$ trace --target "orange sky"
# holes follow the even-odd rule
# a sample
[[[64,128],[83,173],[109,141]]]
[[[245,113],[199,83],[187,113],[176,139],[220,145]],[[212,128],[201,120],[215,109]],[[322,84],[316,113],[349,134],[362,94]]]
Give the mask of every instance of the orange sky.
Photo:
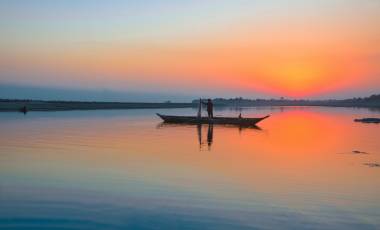
[[[70,4],[62,6],[49,5],[42,9],[32,1],[29,14],[23,19],[17,18],[17,11],[26,7],[20,4],[9,4],[7,13],[1,16],[5,36],[0,39],[0,81],[5,82],[72,87],[103,87],[120,90],[160,91],[167,90],[191,93],[196,88],[207,89],[218,94],[231,91],[247,95],[278,95],[290,97],[308,97],[332,95],[356,91],[369,94],[380,89],[380,31],[378,25],[380,18],[380,3],[375,1],[311,1],[307,3],[295,0],[287,4],[281,1],[256,4],[245,2],[223,1],[219,4],[196,2],[190,6],[177,2],[169,6],[163,3],[154,8],[150,5],[138,4],[127,5],[117,1],[112,5],[104,4],[110,11],[101,14],[95,10],[103,6],[99,2],[89,7],[83,1],[70,16],[80,20],[74,20],[67,16]],[[132,15],[123,14],[119,7],[126,10],[136,8]],[[47,12],[49,8],[57,11],[55,15]]]

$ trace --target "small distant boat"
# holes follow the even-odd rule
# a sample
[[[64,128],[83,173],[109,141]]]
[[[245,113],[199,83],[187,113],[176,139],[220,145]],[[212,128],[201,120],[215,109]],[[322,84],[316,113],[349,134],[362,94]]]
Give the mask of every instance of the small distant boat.
[[[215,117],[211,119],[207,117],[187,116],[182,116],[164,115],[157,113],[157,114],[164,122],[171,123],[175,123],[196,124],[222,124],[229,125],[250,126],[254,126],[259,122],[269,117],[269,115],[263,117],[257,118],[253,118],[231,117]]]
[[[21,112],[25,114],[29,111],[28,110],[26,106],[24,106],[20,108],[19,111],[20,112]]]
[[[364,118],[360,119],[354,119],[355,122],[370,123],[380,123],[380,118]]]

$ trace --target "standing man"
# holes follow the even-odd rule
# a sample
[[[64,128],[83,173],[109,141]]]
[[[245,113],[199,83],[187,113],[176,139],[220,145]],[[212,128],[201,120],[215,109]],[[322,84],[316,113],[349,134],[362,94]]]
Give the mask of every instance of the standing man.
[[[213,104],[211,99],[208,99],[207,102],[202,102],[203,104],[207,106],[208,118],[211,119],[213,118]]]

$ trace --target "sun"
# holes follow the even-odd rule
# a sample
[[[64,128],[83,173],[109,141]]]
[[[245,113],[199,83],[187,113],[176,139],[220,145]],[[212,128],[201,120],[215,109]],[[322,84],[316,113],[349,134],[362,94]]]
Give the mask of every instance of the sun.
[[[268,86],[276,91],[283,92],[288,96],[299,97],[308,95],[313,94],[319,90],[325,82],[327,74],[326,68],[324,66],[310,63],[302,62],[289,62],[273,65],[267,67],[264,74],[265,78],[264,80]]]

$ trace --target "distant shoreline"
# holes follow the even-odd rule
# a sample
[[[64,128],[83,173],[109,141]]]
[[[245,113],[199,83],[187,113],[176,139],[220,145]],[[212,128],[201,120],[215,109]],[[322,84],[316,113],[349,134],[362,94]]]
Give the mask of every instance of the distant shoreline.
[[[134,102],[96,102],[74,101],[54,101],[32,100],[14,100],[0,99],[0,112],[5,112],[20,111],[25,105],[28,111],[58,111],[81,110],[101,110],[134,109],[147,109],[170,108],[188,108],[196,106],[192,103],[156,103]]]
[[[75,101],[55,101],[33,100],[24,100],[0,99],[0,112],[10,112],[21,111],[24,106],[26,107],[27,111],[59,111],[82,110],[113,110],[136,109],[152,109],[175,108],[198,108],[198,103],[180,103],[166,102],[160,103],[138,102],[97,102]],[[244,103],[240,104],[234,103],[215,103],[215,107],[254,107],[277,106],[315,106],[338,107],[346,107],[369,108],[380,109],[380,105],[376,104],[361,103],[343,103],[340,101],[336,101],[333,103],[330,101],[298,101],[300,102],[294,101],[289,103],[278,101],[272,101],[268,100],[264,104],[262,100],[260,103]]]

